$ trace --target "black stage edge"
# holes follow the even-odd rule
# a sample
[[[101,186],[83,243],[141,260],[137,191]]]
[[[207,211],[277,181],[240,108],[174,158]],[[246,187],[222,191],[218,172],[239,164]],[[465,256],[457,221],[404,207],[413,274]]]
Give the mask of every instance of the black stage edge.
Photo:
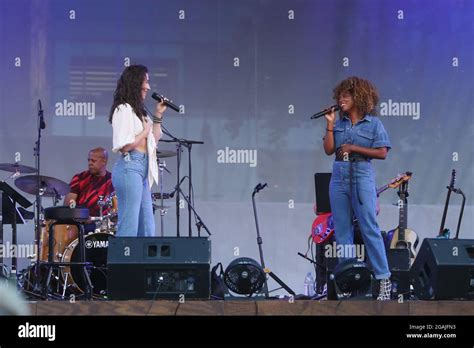
[[[375,344],[381,347],[390,344],[406,344],[431,346],[444,345],[460,345],[473,347],[474,338],[473,319],[468,316],[418,316],[414,317],[388,316],[363,316],[285,317],[281,316],[253,317],[248,316],[240,317],[204,317],[200,316],[182,317],[164,317],[70,316],[43,317],[22,316],[18,317],[0,317],[0,325],[1,329],[0,342],[1,347],[26,346],[37,344],[41,346],[53,345],[70,346],[75,344],[83,346],[129,344],[135,347],[151,343],[156,346],[183,344],[200,344],[225,346],[231,343],[245,346],[251,344],[281,344],[293,346],[298,343],[355,344]],[[19,338],[19,326],[27,323],[31,331],[31,325],[55,325],[55,340],[50,342],[47,338]],[[409,334],[419,337],[408,337]]]

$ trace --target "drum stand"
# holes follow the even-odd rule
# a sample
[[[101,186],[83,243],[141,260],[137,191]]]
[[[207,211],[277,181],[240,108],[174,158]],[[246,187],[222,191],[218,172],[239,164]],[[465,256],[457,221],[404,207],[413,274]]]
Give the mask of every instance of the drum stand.
[[[35,163],[37,179],[37,186],[38,190],[36,196],[35,206],[36,210],[35,229],[35,242],[37,248],[36,263],[34,270],[35,274],[34,279],[34,283],[33,292],[37,293],[41,292],[40,275],[40,265],[39,256],[40,244],[41,232],[42,224],[44,220],[42,212],[42,196],[44,192],[41,188],[40,166],[41,162],[41,141],[42,129],[45,129],[46,125],[45,126],[43,111],[41,106],[41,102],[42,101],[38,100],[38,107],[37,130],[38,130],[37,137],[37,141],[35,142],[34,151]]]
[[[115,232],[112,218],[113,219],[116,215],[116,211],[114,206],[115,192],[113,192],[105,196],[99,194],[97,204],[99,207],[99,216],[89,217],[89,220],[95,223],[95,227],[94,232],[99,233],[115,234]],[[104,210],[108,212],[104,215]]]
[[[53,268],[58,267],[58,268],[66,266],[83,266],[83,276],[86,287],[84,293],[85,299],[92,300],[93,286],[87,269],[92,267],[92,262],[85,262],[84,233],[84,227],[83,222],[89,218],[89,212],[87,208],[70,208],[66,206],[64,207],[54,207],[45,209],[45,219],[57,220],[49,226],[49,242],[48,262],[40,262],[40,266],[45,266],[48,271],[42,293],[43,297],[47,299],[54,296],[50,290]],[[79,258],[79,262],[57,262],[53,260],[54,254],[54,226],[62,224],[73,225],[77,226],[79,233],[78,238]],[[64,299],[65,292],[67,285],[67,279],[69,275],[66,275],[65,282],[61,299]]]
[[[167,212],[167,208],[164,207],[164,196],[163,181],[164,177],[163,173],[165,169],[168,173],[170,173],[168,169],[166,168],[166,164],[164,160],[162,161],[161,162],[158,158],[158,163],[160,179],[160,191],[161,205],[159,211],[160,209],[160,225],[161,237],[164,237],[164,216]]]
[[[109,234],[111,233],[110,228],[111,213],[104,215],[104,207],[111,208],[113,206],[112,202],[112,198],[110,195],[104,198],[101,194],[98,199],[97,205],[99,206],[99,217],[90,217],[91,221],[96,223],[95,232],[104,232]]]

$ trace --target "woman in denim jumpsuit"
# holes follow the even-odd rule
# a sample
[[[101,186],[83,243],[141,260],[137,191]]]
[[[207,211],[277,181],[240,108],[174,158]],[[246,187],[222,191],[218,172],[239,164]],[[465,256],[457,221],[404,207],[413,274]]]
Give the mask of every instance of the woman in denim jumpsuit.
[[[324,148],[327,155],[336,154],[330,184],[330,202],[334,221],[335,235],[337,245],[353,245],[354,234],[352,225],[353,213],[358,220],[365,246],[365,250],[371,263],[376,279],[380,281],[378,300],[389,300],[391,291],[390,274],[382,235],[376,220],[376,199],[375,172],[371,164],[371,159],[385,159],[388,151],[391,147],[388,136],[379,118],[373,116],[378,102],[378,93],[373,85],[369,81],[356,77],[351,77],[339,83],[334,90],[334,97],[340,108],[340,118],[336,121],[335,110],[331,109],[325,116],[327,121],[326,134],[324,138]]]
[[[113,128],[113,152],[120,152],[121,155],[113,167],[112,180],[118,200],[118,213],[117,236],[155,236],[155,225],[152,207],[151,193],[150,189],[154,182],[158,183],[158,171],[156,153],[157,144],[162,135],[161,126],[163,114],[167,107],[163,103],[157,104],[151,120],[144,108],[144,101],[150,88],[148,80],[148,69],[142,65],[131,65],[125,69],[118,81],[114,96],[113,104],[110,111],[109,120]]]

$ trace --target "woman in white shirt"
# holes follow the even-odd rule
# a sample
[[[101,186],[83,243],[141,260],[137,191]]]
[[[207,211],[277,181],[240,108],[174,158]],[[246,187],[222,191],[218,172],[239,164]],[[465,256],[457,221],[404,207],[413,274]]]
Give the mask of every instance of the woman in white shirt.
[[[148,73],[148,69],[142,65],[133,65],[126,68],[117,82],[113,103],[110,111],[109,120],[113,128],[113,152],[120,152],[121,156],[114,165],[112,172],[112,180],[118,200],[118,215],[117,236],[155,236],[155,228],[150,189],[154,182],[158,183],[158,170],[156,154],[156,145],[162,136],[161,125],[166,107],[163,103],[157,103],[152,120],[146,113],[144,103],[147,93],[150,89]]]

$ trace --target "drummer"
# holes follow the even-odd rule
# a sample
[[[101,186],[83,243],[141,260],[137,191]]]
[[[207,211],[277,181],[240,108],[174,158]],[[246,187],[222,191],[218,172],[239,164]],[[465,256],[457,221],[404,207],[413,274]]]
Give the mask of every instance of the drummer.
[[[112,179],[111,172],[106,170],[108,159],[108,151],[100,146],[91,150],[88,155],[88,170],[84,171],[73,176],[70,183],[70,192],[65,196],[64,205],[71,205],[73,200],[77,206],[87,207],[91,217],[96,217],[100,215],[100,208],[98,204],[99,196],[106,196],[112,194],[114,190],[112,183]],[[95,224],[88,224],[86,227],[86,232],[90,232],[95,230]],[[108,214],[110,207],[105,206],[102,214]]]

